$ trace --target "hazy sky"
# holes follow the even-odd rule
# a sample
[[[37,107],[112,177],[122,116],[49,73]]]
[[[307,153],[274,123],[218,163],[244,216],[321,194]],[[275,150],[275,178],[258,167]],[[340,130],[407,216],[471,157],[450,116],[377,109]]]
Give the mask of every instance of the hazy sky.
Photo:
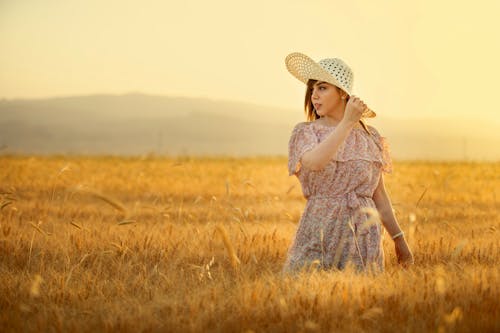
[[[130,92],[237,100],[301,110],[305,86],[285,71],[284,58],[288,53],[296,51],[305,53],[316,60],[331,57],[341,57],[352,67],[355,76],[354,92],[382,117],[430,115],[454,118],[498,116],[497,91],[500,74],[500,45],[498,41],[500,4],[498,0],[454,1],[425,0],[421,1],[357,0],[327,1],[312,0],[264,1],[234,1],[218,0],[204,1],[47,0],[0,0],[0,98],[43,97],[104,93],[120,94]]]

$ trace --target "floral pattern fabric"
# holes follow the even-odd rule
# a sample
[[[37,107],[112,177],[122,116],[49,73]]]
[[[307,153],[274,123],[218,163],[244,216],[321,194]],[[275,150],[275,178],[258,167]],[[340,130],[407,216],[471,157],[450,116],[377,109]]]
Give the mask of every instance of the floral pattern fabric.
[[[302,166],[301,158],[304,153],[312,149],[326,138],[336,128],[313,121],[300,123],[295,126],[290,137],[288,167],[289,175],[296,175],[300,182],[303,194],[307,202],[299,222],[295,237],[288,251],[283,271],[293,271],[316,262],[320,267],[342,269],[350,262],[360,271],[367,268],[384,269],[384,256],[381,244],[382,226],[372,216],[370,210],[376,210],[373,196],[382,172],[392,173],[392,164],[388,142],[373,126],[367,125],[370,134],[360,127],[354,127],[339,148],[334,158],[321,170],[310,170]]]

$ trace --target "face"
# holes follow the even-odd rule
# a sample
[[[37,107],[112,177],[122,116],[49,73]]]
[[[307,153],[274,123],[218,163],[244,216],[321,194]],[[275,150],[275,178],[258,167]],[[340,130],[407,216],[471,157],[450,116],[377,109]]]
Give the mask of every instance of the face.
[[[316,111],[319,116],[331,115],[338,111],[342,106],[345,99],[341,99],[342,95],[346,96],[347,95],[335,86],[329,83],[319,81],[314,84],[312,88],[311,101]]]

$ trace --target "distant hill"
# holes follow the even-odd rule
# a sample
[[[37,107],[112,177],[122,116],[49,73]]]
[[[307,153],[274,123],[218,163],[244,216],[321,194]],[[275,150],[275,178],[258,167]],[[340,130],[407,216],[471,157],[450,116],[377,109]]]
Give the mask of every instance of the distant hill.
[[[289,135],[294,125],[303,120],[303,112],[300,108],[296,110],[282,109],[232,101],[221,101],[208,99],[146,95],[133,93],[122,95],[98,95],[35,99],[0,100],[0,153],[77,154],[141,155],[149,153],[175,155],[183,154],[202,155],[230,155],[237,156],[260,155],[286,155]],[[498,122],[482,121],[434,119],[399,119],[378,117],[367,122],[376,127],[383,135],[388,137],[394,159],[437,159],[441,160],[460,159],[500,160]],[[473,135],[479,125],[481,135]]]
[[[0,145],[6,145],[9,152],[43,153],[126,154],[143,154],[153,152],[159,154],[215,154],[248,155],[259,154],[270,155],[284,153],[291,124],[280,123],[280,115],[285,111],[247,104],[227,101],[215,101],[203,99],[126,94],[121,96],[105,95],[98,95],[32,100],[0,101]]]

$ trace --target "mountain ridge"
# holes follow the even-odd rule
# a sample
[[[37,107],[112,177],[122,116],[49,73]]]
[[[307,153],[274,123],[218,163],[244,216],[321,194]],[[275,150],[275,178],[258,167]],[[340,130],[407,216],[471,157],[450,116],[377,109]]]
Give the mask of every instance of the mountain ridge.
[[[303,111],[264,106],[245,102],[194,97],[156,95],[131,92],[124,94],[96,94],[30,99],[0,99],[0,146],[7,146],[1,153],[61,154],[67,153],[135,155],[154,152],[158,154],[229,155],[241,156],[252,155],[286,155],[289,135],[295,124],[304,120]],[[367,123],[377,128],[382,135],[388,137],[394,159],[448,159],[500,160],[499,152],[487,150],[500,142],[497,135],[498,123],[484,120],[407,117],[384,117],[380,115],[376,118],[367,120]],[[470,129],[480,126],[483,130],[474,135]]]

